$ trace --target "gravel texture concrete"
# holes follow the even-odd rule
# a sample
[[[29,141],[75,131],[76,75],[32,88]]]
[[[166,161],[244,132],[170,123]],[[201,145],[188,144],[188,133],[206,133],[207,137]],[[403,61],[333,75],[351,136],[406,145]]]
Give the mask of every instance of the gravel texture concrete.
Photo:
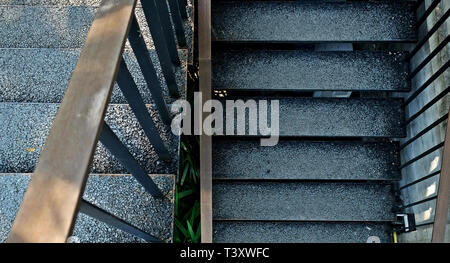
[[[279,100],[279,132],[280,136],[312,136],[335,137],[347,136],[366,137],[405,137],[405,131],[401,126],[404,120],[404,113],[401,106],[403,100],[399,99],[353,98],[324,98],[292,97],[240,97],[236,98],[230,96],[225,99],[234,100],[240,99],[246,101],[251,99],[255,100],[258,105],[258,100],[268,100],[267,113],[270,126],[270,116],[271,100]],[[249,135],[248,124],[246,120],[246,135]],[[235,130],[234,134],[237,134],[236,126],[238,121],[234,121],[235,126]],[[223,127],[225,127],[226,118],[224,118],[224,123]]]
[[[212,4],[212,26],[217,40],[234,41],[273,41],[278,42],[297,41],[413,41],[417,39],[414,26],[416,19],[412,2],[390,2],[386,1],[374,2],[349,2],[333,3],[294,1],[277,1],[271,2],[253,1],[233,1],[227,2],[217,1]]]
[[[329,221],[389,221],[395,219],[391,211],[394,205],[394,198],[392,194],[390,185],[386,184],[364,183],[318,183],[308,182],[304,183],[298,182],[214,182],[213,187],[213,219],[232,220],[260,220],[277,221],[284,220]]]
[[[213,80],[212,84],[215,89],[250,90],[303,91],[329,90],[336,91],[409,91],[407,62],[405,64],[405,53],[401,52],[369,51],[341,52],[318,52],[296,51],[245,50],[237,51],[218,51],[213,54]]]
[[[166,241],[171,242],[173,230],[173,210],[175,177],[171,175],[150,175],[167,198],[161,200],[156,200],[144,190],[132,176],[128,175],[91,175],[88,180],[84,195],[84,199],[100,207],[143,230]],[[30,178],[30,174],[0,174],[0,242],[5,242],[11,226],[19,207]],[[145,242],[145,241],[109,226],[85,215],[79,213],[75,226],[73,235],[79,238],[80,242]]]
[[[273,147],[260,147],[260,140],[219,138],[215,137],[213,141],[213,179],[249,179],[253,180],[257,179],[266,180],[275,179],[304,180],[397,180],[401,178],[398,169],[400,161],[398,153],[398,144],[394,143],[332,142],[318,142],[291,140],[283,140]]]
[[[213,241],[219,243],[340,243],[344,242],[349,243],[365,243],[370,236],[378,236],[383,244],[392,242],[392,237],[387,233],[388,229],[387,225],[370,223],[355,223],[351,222],[341,223],[329,222],[321,223],[307,222],[309,223],[295,222],[219,222],[215,221],[213,227]]]
[[[29,49],[18,49],[0,48],[0,102],[29,102],[60,103],[63,97],[72,73],[80,54],[80,49],[33,48]],[[145,103],[149,104],[153,103],[152,97],[133,52],[130,50],[125,50],[124,57],[129,70],[132,74]],[[174,67],[176,70],[176,79],[181,97],[184,98],[186,86],[187,50],[179,50],[180,59],[182,63],[181,67]],[[154,64],[162,90],[168,104],[172,103],[175,100],[169,97],[168,89],[163,74],[156,51],[154,50],[149,50],[149,54]],[[111,103],[127,103],[116,83],[111,96]]]
[[[0,6],[0,44],[0,48],[81,48],[85,41],[86,36],[93,21],[97,8],[89,6],[38,6],[18,5],[16,6]],[[139,23],[145,40],[149,49],[154,49],[153,43],[146,21],[145,17],[141,8],[136,8],[136,16]]]
[[[33,171],[48,134],[53,119],[58,109],[59,104],[30,103],[26,104],[18,103],[0,103],[0,123],[2,123],[0,134],[0,173],[29,173]],[[178,169],[178,148],[179,138],[170,131],[170,127],[165,126],[159,119],[159,114],[152,106],[148,104],[149,112],[160,132],[162,138],[174,158],[169,162],[160,161],[140,126],[135,118],[128,105],[112,104],[108,109],[105,120],[148,173],[169,174],[176,174]],[[93,173],[126,173],[126,171],[118,161],[99,143],[96,150],[92,169]]]
[[[2,2],[0,2],[0,43],[0,48],[78,48],[82,47],[97,10],[98,0],[71,0],[62,5],[60,1],[48,1],[19,1],[13,5],[9,5],[1,6]],[[189,18],[184,22],[185,32],[188,47],[188,54],[189,62],[192,63],[193,59],[193,13],[192,6],[188,6],[187,9]],[[149,49],[155,49],[153,42],[142,8],[138,6],[135,12],[138,21],[145,41]],[[130,49],[128,42],[125,49]],[[1,0],[4,2],[9,0]]]

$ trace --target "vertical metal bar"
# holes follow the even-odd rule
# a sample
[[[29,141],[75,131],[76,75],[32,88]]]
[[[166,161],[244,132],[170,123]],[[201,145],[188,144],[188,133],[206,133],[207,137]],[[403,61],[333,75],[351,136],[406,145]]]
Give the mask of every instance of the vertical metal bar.
[[[448,217],[448,212],[450,192],[450,128],[450,124],[447,122],[446,132],[444,144],[444,148],[442,152],[441,171],[438,187],[437,197],[434,222],[432,234],[432,243],[440,243],[445,241],[445,233]]]
[[[153,143],[153,139],[158,144],[159,139],[159,134],[145,104],[133,79],[131,74],[128,69],[124,60],[122,58],[119,68],[118,74],[116,80],[118,85],[128,102],[132,110],[136,116],[139,122],[150,141]],[[161,106],[164,107],[165,113],[164,119],[165,117],[170,124],[170,116],[169,118],[166,105],[164,101],[160,101]]]
[[[163,96],[162,91],[161,85],[157,77],[156,71],[154,67],[148,52],[145,42],[140,34],[139,26],[135,17],[132,22],[128,37],[130,44],[132,47],[144,78],[151,93],[154,101],[160,113],[162,119],[165,124],[169,124],[171,120],[170,114]],[[131,79],[130,84],[135,84]],[[126,69],[126,65],[123,65],[123,68]]]
[[[80,212],[96,219],[109,225],[128,233],[141,238],[149,242],[161,243],[162,241],[154,236],[149,234],[134,226],[121,219],[98,207],[90,203],[83,199],[81,199],[79,206]]]
[[[402,150],[407,146],[426,133],[443,122],[448,119],[448,113],[438,119],[421,131],[404,143],[400,145],[399,149]]]
[[[169,91],[171,97],[179,97],[178,84],[177,86],[173,64],[171,61],[170,53],[166,42],[161,24],[160,18],[158,13],[156,7],[154,0],[147,0],[141,2],[143,9],[152,37],[160,62],[161,66]],[[179,59],[177,54],[178,64],[180,64]],[[177,52],[176,48],[174,52]]]
[[[401,190],[402,190],[413,185],[423,181],[439,174],[440,174],[441,171],[439,170],[434,172],[433,172],[421,178],[414,181],[403,186],[398,189]]]
[[[416,29],[420,27],[420,26],[427,18],[435,8],[440,2],[442,0],[434,0],[427,9],[424,13],[418,20],[415,25],[415,27]]]
[[[415,47],[410,53],[407,59],[408,60],[410,60],[420,49],[438,29],[446,20],[450,15],[450,9],[444,13],[444,14],[435,24],[425,36],[417,43]]]
[[[136,179],[154,198],[162,198],[163,195],[157,186],[128,150],[114,133],[105,121],[100,135],[100,141],[121,163]]]
[[[183,19],[187,19],[188,18],[187,9],[187,1],[185,0],[178,0],[178,4],[180,12],[180,14]]]
[[[399,169],[402,169],[411,164],[433,152],[439,149],[444,146],[444,142],[442,142],[438,144],[425,151],[417,156],[411,159],[400,166]]]
[[[408,79],[411,79],[429,62],[445,47],[450,40],[450,35],[448,35],[433,51],[429,54],[428,55],[414,70],[409,74]]]
[[[450,90],[450,86],[447,87],[447,88],[435,97],[429,102],[425,105],[418,111],[406,120],[404,124],[406,126],[419,116],[429,108],[435,104],[436,102],[444,97],[448,94]]]
[[[413,100],[423,91],[432,83],[445,71],[450,67],[450,60],[449,60],[443,65],[428,79],[418,88],[414,91],[412,95],[410,95],[402,105],[404,107],[410,103]]]
[[[175,65],[181,65],[178,54],[177,46],[171,21],[166,0],[150,0],[142,2],[154,2],[156,6],[156,10],[159,15],[162,30],[164,38],[165,38],[167,47],[172,61]]]
[[[172,14],[172,20],[174,24],[176,36],[177,36],[178,44],[181,47],[187,47],[186,40],[184,29],[184,25],[180,14],[180,11],[177,0],[168,0],[171,16]]]

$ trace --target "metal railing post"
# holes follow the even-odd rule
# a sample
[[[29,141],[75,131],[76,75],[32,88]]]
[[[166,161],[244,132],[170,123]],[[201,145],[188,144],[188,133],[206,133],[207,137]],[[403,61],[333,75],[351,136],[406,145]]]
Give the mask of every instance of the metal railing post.
[[[121,163],[137,180],[154,198],[163,198],[163,195],[159,189],[153,181],[146,172],[119,139],[107,124],[105,121],[100,135],[100,141]]]
[[[160,22],[160,26],[161,26],[164,39],[165,39],[168,51],[173,63],[177,66],[181,64],[177,50],[177,46],[171,21],[166,0],[146,0],[148,1],[143,1],[148,8],[149,3],[154,2],[156,8],[155,12],[158,13],[159,18]],[[143,6],[144,8],[144,3]],[[145,13],[145,8],[144,11]]]
[[[149,242],[161,243],[162,241],[154,236],[149,234],[138,228],[117,217],[98,207],[90,203],[83,199],[80,202],[79,208],[80,212],[98,220],[114,227],[128,233],[141,238]]]
[[[178,0],[178,4],[180,12],[180,14],[183,19],[187,19],[188,18],[187,9],[186,11],[187,7],[187,1],[185,0]]]
[[[150,58],[145,42],[140,34],[139,26],[136,19],[134,18],[131,25],[128,38],[134,52],[142,73],[149,89],[153,99],[160,113],[162,121],[166,124],[170,124],[171,118],[167,105],[164,99],[160,83],[157,76],[156,71]],[[125,71],[121,74],[118,74],[124,76],[124,81],[129,83],[127,85],[136,86],[131,76],[128,71],[123,59],[119,70]]]
[[[176,35],[178,43],[179,46],[184,48],[187,47],[185,34],[184,30],[184,26],[180,13],[180,9],[178,5],[178,1],[176,0],[168,0],[170,11],[174,25]]]
[[[160,18],[154,0],[141,1],[143,9],[152,37],[155,47],[157,53],[159,58],[161,67],[169,90],[170,96],[175,97],[179,97],[178,85],[176,81],[174,67],[174,63],[178,65],[180,64],[178,54],[175,58],[171,58],[170,53],[177,52],[176,47],[170,51],[170,48],[167,44],[162,27]]]

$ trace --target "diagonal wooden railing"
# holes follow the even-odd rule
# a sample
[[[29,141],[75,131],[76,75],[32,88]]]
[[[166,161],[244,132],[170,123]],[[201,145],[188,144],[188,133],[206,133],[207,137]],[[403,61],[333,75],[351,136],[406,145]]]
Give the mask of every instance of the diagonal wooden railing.
[[[151,194],[156,198],[165,198],[156,185],[104,121],[105,114],[113,86],[117,75],[117,82],[124,95],[160,159],[170,159],[171,157],[152,120],[122,57],[125,43],[128,37],[154,101],[165,124],[170,124],[170,115],[162,95],[161,87],[134,14],[137,0],[106,0],[100,5],[73,73],[28,188],[26,192],[7,241],[12,242],[64,242],[71,233],[78,211],[85,213],[120,229],[150,241],[157,242],[161,240],[137,228],[82,199],[83,194],[93,156],[99,139],[103,144],[143,186]],[[167,45],[168,41],[175,41],[175,38],[167,38],[172,33],[172,24],[164,24],[160,18],[169,15],[166,1],[145,0],[141,2],[152,36],[168,88],[172,96],[178,96],[178,88],[175,81],[173,61],[179,59],[175,44]],[[173,21],[181,22],[180,12],[171,11]],[[172,5],[182,2],[171,2]]]

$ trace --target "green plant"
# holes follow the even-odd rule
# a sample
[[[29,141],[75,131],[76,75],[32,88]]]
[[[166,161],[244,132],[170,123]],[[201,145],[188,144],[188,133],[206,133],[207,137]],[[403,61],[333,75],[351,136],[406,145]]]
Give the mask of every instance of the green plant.
[[[198,154],[199,144],[199,140],[197,136],[182,136],[181,141],[181,154],[180,159],[181,165],[180,170],[181,172],[179,181],[176,186],[175,201],[175,218],[174,241],[178,243],[196,243],[200,242],[200,213],[199,190],[199,158]]]

